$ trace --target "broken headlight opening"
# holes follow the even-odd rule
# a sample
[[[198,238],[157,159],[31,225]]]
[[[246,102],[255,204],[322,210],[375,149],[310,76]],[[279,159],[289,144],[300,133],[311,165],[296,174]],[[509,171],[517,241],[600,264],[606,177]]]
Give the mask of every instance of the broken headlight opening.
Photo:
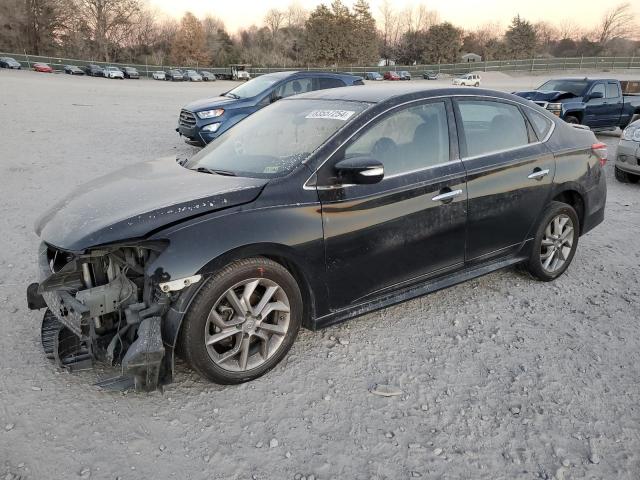
[[[95,248],[82,253],[66,252],[43,243],[39,253],[40,283],[31,285],[28,290],[28,302],[31,309],[47,308],[42,325],[42,341],[45,354],[56,361],[59,366],[74,370],[91,368],[94,361],[121,366],[121,375],[98,382],[98,386],[118,390],[132,388],[149,391],[171,380],[171,364],[167,363],[162,335],[162,322],[173,300],[184,287],[200,281],[200,276],[174,280],[164,277],[160,273],[149,276],[145,274],[145,268],[169,245],[166,241],[124,243]]]

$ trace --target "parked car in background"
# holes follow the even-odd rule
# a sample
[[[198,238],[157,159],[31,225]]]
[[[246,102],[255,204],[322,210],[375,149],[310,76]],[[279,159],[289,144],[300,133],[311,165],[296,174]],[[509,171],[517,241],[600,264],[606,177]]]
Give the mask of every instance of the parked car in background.
[[[45,63],[43,63],[37,62],[39,63],[34,63],[32,67],[34,71],[44,73],[53,73],[54,69],[49,65]]]
[[[401,71],[397,73],[400,76],[400,80],[411,80],[411,76],[410,72],[406,71]]]
[[[437,73],[433,71],[427,71],[423,73],[423,79],[430,80],[437,80],[438,78],[438,73]]]
[[[65,74],[76,75],[84,75],[85,73],[82,69],[75,65],[64,65],[63,69]]]
[[[104,69],[100,66],[92,64],[88,64],[83,68],[85,72],[88,76],[100,77],[104,77]]]
[[[182,81],[184,80],[184,76],[182,72],[180,70],[176,69],[170,69],[172,70],[168,70],[165,74],[165,80],[170,81]]]
[[[140,77],[139,73],[137,69],[133,67],[125,67],[122,69],[124,76],[124,78],[133,79],[139,79]]]
[[[136,162],[74,191],[43,214],[35,227],[42,244],[37,253],[40,279],[26,290],[31,309],[46,309],[41,330],[46,353],[63,366],[79,352],[121,365],[122,377],[109,384],[152,391],[173,378],[175,352],[208,381],[236,385],[262,376],[285,358],[301,328],[317,330],[520,263],[533,277],[546,282],[558,279],[573,261],[580,238],[603,222],[606,202],[605,148],[591,131],[575,128],[519,97],[495,91],[472,89],[431,89],[370,85],[310,93],[281,101],[250,116],[184,163],[165,158],[150,162]],[[533,300],[527,308],[546,315],[549,306]],[[429,333],[416,340],[430,348]],[[574,266],[584,276],[592,267]]]
[[[166,75],[164,71],[154,71],[152,74],[152,78],[155,80],[166,80]]]
[[[203,78],[199,73],[194,70],[186,70],[184,73],[184,78],[188,81],[196,82],[201,80],[202,82]]]
[[[620,141],[618,145],[615,164],[615,176],[617,180],[625,183],[629,182],[637,184],[640,179],[640,118],[634,122],[628,125],[622,133]]]
[[[106,78],[115,79],[124,79],[124,72],[117,67],[113,66],[108,66],[104,68],[104,75]]]
[[[186,138],[187,143],[203,146],[240,121],[258,110],[283,98],[312,91],[355,85],[363,85],[362,78],[351,75],[327,72],[321,72],[293,71],[268,74],[257,77],[235,88],[221,96],[196,101],[184,106],[179,114],[177,132]]]
[[[481,83],[481,79],[480,75],[476,74],[467,74],[454,78],[452,82],[453,85],[462,86],[468,86],[479,87]]]
[[[385,72],[383,77],[385,81],[386,80],[397,81],[401,80],[400,75],[395,71],[388,71],[386,72]]]
[[[366,72],[365,74],[365,78],[366,80],[375,81],[379,81],[384,80],[384,78],[380,73],[376,72]]]
[[[513,92],[517,95],[532,101],[569,123],[585,125],[593,129],[604,130],[613,130],[617,128],[624,128],[640,115],[640,82],[628,81],[621,81],[614,79],[592,79],[584,78],[573,78],[553,79],[546,82],[536,89],[531,91]]]
[[[11,57],[0,57],[0,68],[17,69],[21,69],[21,64]]]
[[[201,76],[203,81],[216,81],[216,75],[211,72],[205,71],[201,71],[199,72]]]

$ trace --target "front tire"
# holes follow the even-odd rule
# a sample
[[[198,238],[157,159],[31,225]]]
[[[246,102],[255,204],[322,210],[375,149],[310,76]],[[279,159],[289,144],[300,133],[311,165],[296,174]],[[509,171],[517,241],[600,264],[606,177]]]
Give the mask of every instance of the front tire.
[[[570,115],[569,115],[565,117],[565,122],[571,124],[580,124],[580,122],[578,118],[574,116]]]
[[[256,257],[232,262],[207,280],[193,301],[185,317],[179,338],[179,351],[192,368],[210,381],[221,384],[237,384],[252,380],[265,374],[282,360],[293,344],[302,322],[303,303],[299,286],[290,272],[281,265],[264,257]]]
[[[545,211],[538,227],[532,248],[532,252],[526,267],[530,274],[541,281],[552,281],[564,273],[570,264],[575,254],[578,243],[580,225],[578,217],[573,207],[565,203],[553,201]]]

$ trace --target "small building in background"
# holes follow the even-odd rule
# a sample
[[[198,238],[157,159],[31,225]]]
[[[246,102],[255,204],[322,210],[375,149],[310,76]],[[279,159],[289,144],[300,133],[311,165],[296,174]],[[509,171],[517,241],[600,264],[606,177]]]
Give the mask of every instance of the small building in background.
[[[473,53],[467,53],[461,56],[462,60],[462,61],[466,63],[473,63],[480,62],[482,61],[482,57],[480,55]]]

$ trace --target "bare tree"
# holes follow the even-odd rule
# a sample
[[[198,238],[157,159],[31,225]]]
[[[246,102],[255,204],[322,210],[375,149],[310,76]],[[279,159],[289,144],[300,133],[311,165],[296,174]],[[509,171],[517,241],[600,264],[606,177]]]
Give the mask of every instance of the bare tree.
[[[264,18],[264,22],[271,32],[273,38],[275,38],[278,32],[282,26],[285,20],[285,13],[278,9],[274,8],[268,10]]]
[[[635,18],[630,3],[622,3],[617,6],[607,11],[604,15],[596,31],[595,37],[600,44],[604,45],[614,38],[626,38],[631,36],[635,31]]]
[[[92,36],[97,48],[98,55],[105,61],[109,61],[111,57],[111,53],[110,46],[117,43],[122,39],[124,31],[130,26],[133,19],[141,10],[141,4],[139,0],[78,0],[78,11],[82,19],[92,32]]]
[[[287,8],[285,12],[285,26],[288,28],[293,28],[304,29],[305,23],[309,16],[309,11],[302,7],[300,3],[294,0]]]
[[[582,33],[581,29],[573,19],[564,19],[558,23],[558,35],[560,40],[566,39],[570,39],[575,40],[581,37]]]
[[[430,10],[427,7],[424,3],[420,3],[417,5],[410,5],[405,8],[398,17],[398,20],[401,25],[402,33],[410,33],[420,31],[427,31],[432,26],[438,24],[440,20],[438,12]]]

